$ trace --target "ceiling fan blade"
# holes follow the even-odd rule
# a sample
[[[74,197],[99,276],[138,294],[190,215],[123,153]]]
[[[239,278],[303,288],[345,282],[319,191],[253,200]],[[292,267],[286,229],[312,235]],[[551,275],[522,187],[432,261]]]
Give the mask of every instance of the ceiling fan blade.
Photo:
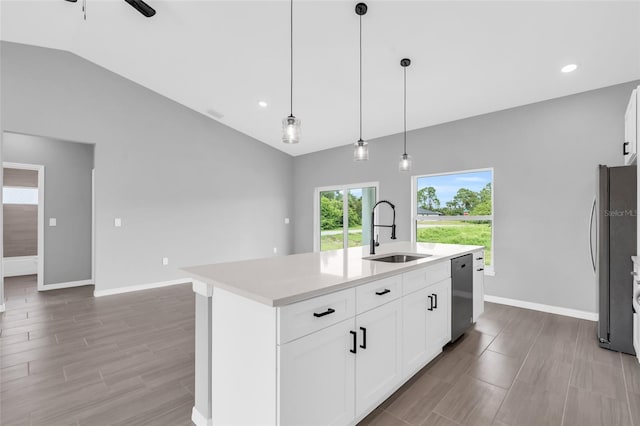
[[[142,0],[124,0],[146,17],[151,17],[155,15],[156,11],[150,6]],[[73,0],[66,0],[69,1],[75,1]]]

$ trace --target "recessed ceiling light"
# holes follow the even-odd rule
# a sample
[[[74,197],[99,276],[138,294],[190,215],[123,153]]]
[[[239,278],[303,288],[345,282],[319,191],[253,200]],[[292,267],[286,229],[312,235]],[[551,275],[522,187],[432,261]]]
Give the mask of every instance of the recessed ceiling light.
[[[568,64],[561,68],[561,71],[564,73],[569,73],[574,71],[579,67],[575,64]]]
[[[258,102],[258,106],[262,107],[260,108],[264,108],[268,107],[268,103],[267,102],[263,100],[259,100]]]

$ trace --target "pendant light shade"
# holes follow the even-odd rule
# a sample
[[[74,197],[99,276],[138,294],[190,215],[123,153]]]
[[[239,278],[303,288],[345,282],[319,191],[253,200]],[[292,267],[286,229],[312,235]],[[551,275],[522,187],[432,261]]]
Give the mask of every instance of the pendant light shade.
[[[407,135],[406,124],[406,71],[407,67],[411,64],[411,59],[405,58],[400,61],[401,66],[403,67],[404,77],[404,106],[403,110],[404,124],[404,149],[403,153],[399,162],[399,171],[411,171],[412,166],[412,162],[411,157],[407,153],[407,148],[406,150],[407,143],[406,139]]]
[[[295,144],[299,142],[301,131],[301,120],[292,115],[291,115],[283,119],[283,133],[282,142],[289,144]]]
[[[365,3],[358,3],[355,8],[355,12],[359,17],[359,84],[360,91],[359,100],[359,140],[354,145],[353,160],[356,162],[369,160],[368,143],[363,140],[362,135],[362,16],[366,14],[368,8]]]
[[[354,145],[354,149],[353,160],[356,161],[364,161],[368,160],[369,156],[368,149],[368,143],[362,140],[358,140]]]
[[[301,133],[301,120],[297,118],[293,115],[293,0],[291,0],[290,3],[290,114],[283,119],[282,140],[283,143],[292,144],[296,144],[299,142]]]

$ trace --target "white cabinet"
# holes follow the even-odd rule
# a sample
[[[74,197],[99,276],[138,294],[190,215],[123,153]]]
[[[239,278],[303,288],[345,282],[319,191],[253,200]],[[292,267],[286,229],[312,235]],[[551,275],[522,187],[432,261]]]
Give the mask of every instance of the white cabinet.
[[[431,355],[434,356],[441,352],[443,346],[448,343],[451,339],[451,279],[448,278],[429,287],[430,296],[429,301],[430,306],[427,309],[427,340],[431,348]]]
[[[334,325],[278,347],[280,371],[279,392],[280,401],[279,408],[279,424],[284,425],[342,425],[350,423],[355,415],[355,394],[354,390],[355,372],[355,355],[350,352],[352,347],[351,331],[353,331],[354,320],[350,319]]]
[[[426,288],[407,295],[403,299],[403,374],[407,379],[441,352],[444,345],[450,341],[451,327],[451,279],[447,278]]]
[[[402,360],[401,356],[402,342],[402,305],[400,300],[396,300],[356,316],[356,329],[358,333],[356,352],[356,385],[355,389],[356,401],[356,415],[364,414],[373,409],[397,387],[402,380]]]
[[[484,311],[484,269],[485,265],[484,260],[484,251],[481,251],[472,253],[473,257],[474,270],[473,275],[473,321],[476,322],[479,317]]]
[[[349,424],[356,416],[367,414],[394,391],[402,382],[402,304],[399,298],[401,277],[382,280],[362,286],[362,291],[358,291],[370,306],[375,304],[369,296],[369,289],[382,302],[391,296],[395,299],[341,322],[278,346],[280,371],[279,390],[280,399],[279,410],[279,425],[325,424],[330,425]],[[295,312],[309,312],[304,318],[291,317],[301,320],[318,311],[334,310],[338,313],[345,311],[336,309],[347,297],[335,297],[332,303],[313,303],[314,299],[299,303],[303,308],[299,309],[293,304],[288,309]],[[289,327],[284,321],[280,326],[284,329]]]
[[[623,147],[624,165],[636,164],[638,133],[638,126],[640,111],[638,107],[638,90],[634,90],[630,98],[625,114],[625,126]]]

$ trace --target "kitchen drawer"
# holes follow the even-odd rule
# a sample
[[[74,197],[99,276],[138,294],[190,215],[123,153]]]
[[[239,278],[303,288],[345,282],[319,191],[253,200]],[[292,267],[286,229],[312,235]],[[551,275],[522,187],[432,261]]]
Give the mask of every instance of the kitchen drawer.
[[[348,289],[277,308],[277,344],[283,344],[337,323],[345,319],[355,316],[355,288]]]
[[[402,294],[402,276],[398,275],[392,277],[364,284],[356,287],[356,315],[393,300],[399,298]]]
[[[424,268],[403,274],[403,294],[408,294],[413,292],[419,290],[443,280],[451,276],[451,263],[448,259],[447,261],[442,261]]]
[[[480,252],[476,252],[472,253],[474,262],[474,266],[479,265],[484,265],[484,252],[482,251]]]

